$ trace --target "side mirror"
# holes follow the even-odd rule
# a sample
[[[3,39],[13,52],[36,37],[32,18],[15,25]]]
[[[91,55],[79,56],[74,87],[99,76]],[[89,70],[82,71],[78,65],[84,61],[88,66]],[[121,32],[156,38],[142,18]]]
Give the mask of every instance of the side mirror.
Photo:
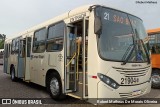
[[[96,16],[94,22],[94,33],[98,35],[101,35],[102,31],[102,26],[101,19],[100,18]]]

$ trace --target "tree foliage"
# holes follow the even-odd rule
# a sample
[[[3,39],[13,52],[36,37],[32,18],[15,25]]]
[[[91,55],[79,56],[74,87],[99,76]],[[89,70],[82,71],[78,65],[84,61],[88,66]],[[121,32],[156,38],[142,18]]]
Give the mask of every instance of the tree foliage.
[[[4,49],[4,40],[0,40],[0,49]]]

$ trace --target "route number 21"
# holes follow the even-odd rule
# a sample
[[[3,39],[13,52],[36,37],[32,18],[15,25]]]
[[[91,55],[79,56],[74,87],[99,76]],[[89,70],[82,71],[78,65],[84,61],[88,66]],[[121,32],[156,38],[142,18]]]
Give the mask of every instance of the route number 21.
[[[105,12],[104,14],[104,18],[105,20],[109,20],[109,13]]]

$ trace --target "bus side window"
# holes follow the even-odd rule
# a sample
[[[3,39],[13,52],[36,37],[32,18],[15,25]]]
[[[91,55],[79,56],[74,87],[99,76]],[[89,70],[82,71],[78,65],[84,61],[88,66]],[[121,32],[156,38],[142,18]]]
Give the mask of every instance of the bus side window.
[[[15,53],[18,54],[19,50],[19,39],[18,37],[15,41]]]
[[[155,48],[157,54],[160,54],[160,47],[158,43],[156,46],[156,50]]]
[[[14,54],[15,52],[15,39],[12,40],[11,50],[11,54]]]
[[[45,51],[45,44],[46,32],[46,28],[42,28],[44,29],[41,29],[35,32],[33,39],[33,47],[32,51],[35,53],[41,53]]]
[[[49,51],[61,51],[63,49],[63,45],[64,33],[64,24],[65,23],[61,22],[59,23],[58,23],[49,27],[48,31],[47,44],[46,50]]]
[[[30,57],[31,49],[31,37],[27,37],[27,57]]]
[[[20,57],[24,58],[25,56],[25,40],[20,40],[19,45],[19,47]]]
[[[9,44],[8,53],[8,58],[10,56],[11,46],[11,44]]]
[[[154,47],[153,45],[151,50],[154,55],[156,53],[155,46]]]

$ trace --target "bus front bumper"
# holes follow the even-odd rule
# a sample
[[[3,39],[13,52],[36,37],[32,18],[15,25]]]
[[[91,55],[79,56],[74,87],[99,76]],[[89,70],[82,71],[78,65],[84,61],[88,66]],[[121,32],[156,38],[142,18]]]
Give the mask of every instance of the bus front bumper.
[[[146,94],[150,92],[151,88],[151,82],[147,82],[143,84],[131,86],[121,86],[117,89],[114,89],[112,88],[103,82],[101,80],[98,84],[98,98],[122,98],[126,99],[138,97]]]

